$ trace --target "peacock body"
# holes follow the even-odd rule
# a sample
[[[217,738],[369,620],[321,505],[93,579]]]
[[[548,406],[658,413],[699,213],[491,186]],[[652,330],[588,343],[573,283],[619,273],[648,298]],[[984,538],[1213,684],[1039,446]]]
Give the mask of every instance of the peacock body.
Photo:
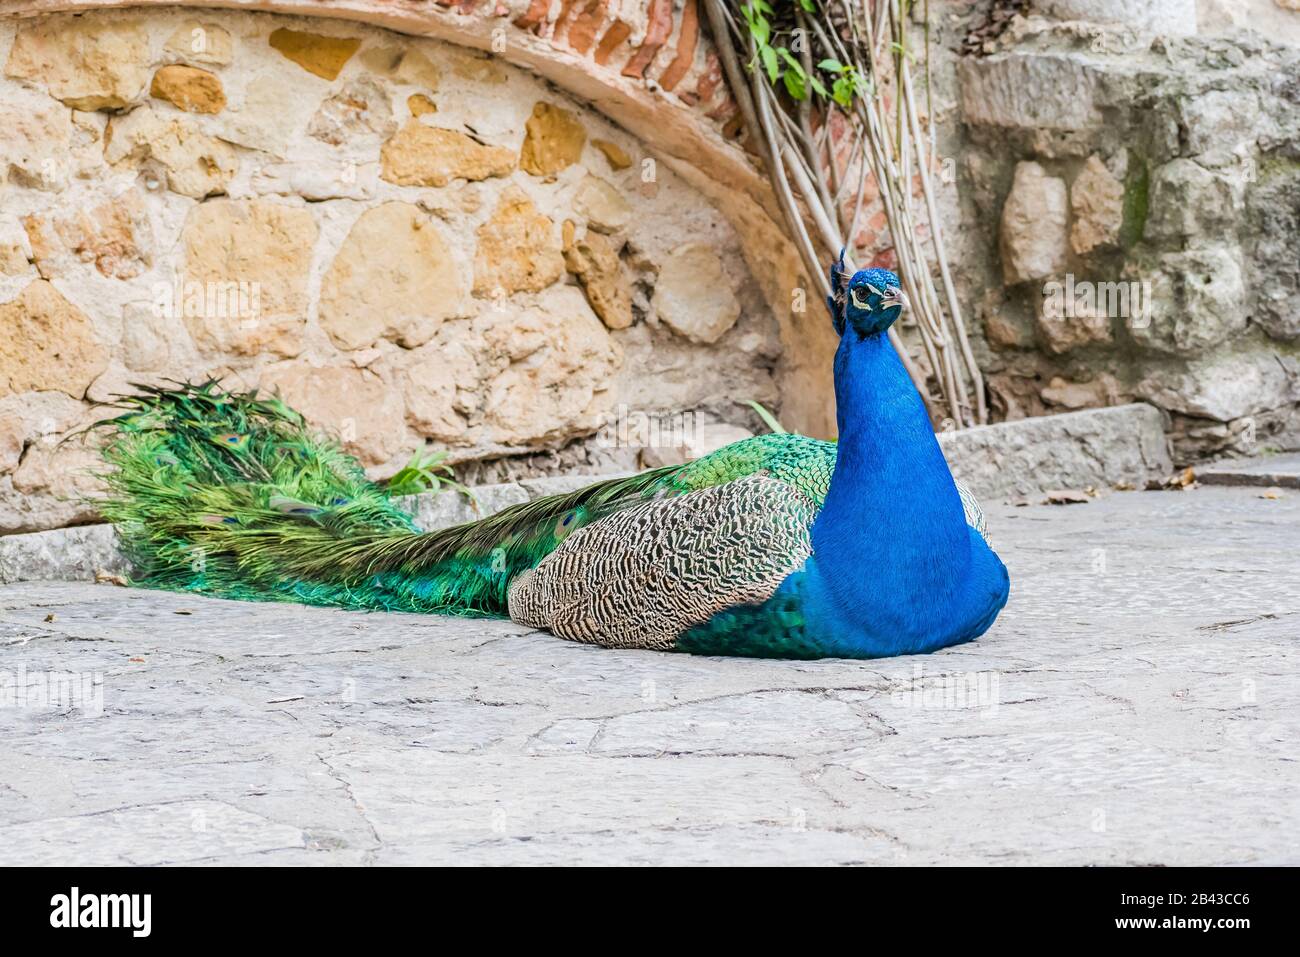
[[[745,439],[685,465],[670,466],[514,506],[482,520],[424,534],[333,442],[313,434],[298,414],[277,399],[225,392],[214,383],[145,390],[123,401],[124,413],[109,421],[107,518],[116,524],[141,584],[237,599],[290,601],[347,608],[509,617],[569,639],[615,647],[774,657],[874,657],[926,651],[974,638],[988,628],[1008,596],[1007,572],[987,544],[979,505],[952,481],[921,401],[884,333],[903,307],[897,279],[884,270],[863,270],[847,282],[833,269],[840,293],[830,304],[841,338],[835,366],[839,443],[780,433]]]

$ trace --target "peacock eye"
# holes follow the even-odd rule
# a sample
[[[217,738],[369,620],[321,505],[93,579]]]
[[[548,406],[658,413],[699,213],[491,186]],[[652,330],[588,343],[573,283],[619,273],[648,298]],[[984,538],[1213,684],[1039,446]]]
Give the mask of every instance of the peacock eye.
[[[862,290],[854,286],[850,291],[851,297],[854,305],[861,309],[869,309],[869,302],[861,295]]]

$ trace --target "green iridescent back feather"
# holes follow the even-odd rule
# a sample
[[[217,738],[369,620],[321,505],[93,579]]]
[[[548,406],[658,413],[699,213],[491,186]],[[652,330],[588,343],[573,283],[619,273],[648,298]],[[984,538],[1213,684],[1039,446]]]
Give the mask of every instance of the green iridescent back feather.
[[[122,415],[99,424],[113,432],[105,450],[109,496],[100,509],[118,529],[141,584],[239,599],[292,601],[328,606],[505,616],[509,582],[522,571],[533,567],[578,528],[632,505],[765,473],[792,485],[821,506],[836,458],[834,444],[788,434],[765,435],[735,443],[697,461],[597,483],[579,491],[520,504],[484,519],[435,532],[417,533],[411,521],[336,443],[311,431],[300,416],[277,399],[227,392],[212,382],[164,389],[148,388],[121,400]]]
[[[825,656],[825,649],[807,632],[801,592],[804,579],[804,572],[796,572],[771,598],[759,604],[737,605],[722,611],[681,634],[675,643],[675,650],[698,655],[798,659],[817,659]]]

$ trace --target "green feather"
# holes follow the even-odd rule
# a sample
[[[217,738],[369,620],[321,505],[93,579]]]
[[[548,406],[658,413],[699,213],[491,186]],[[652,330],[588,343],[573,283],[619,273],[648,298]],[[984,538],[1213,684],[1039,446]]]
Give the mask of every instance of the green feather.
[[[252,437],[245,435],[240,435],[236,433],[222,433],[212,437],[213,442],[223,447],[236,451],[240,451],[248,447]]]
[[[325,511],[322,507],[285,496],[277,495],[271,495],[268,502],[269,507],[284,514],[301,516],[318,515]]]

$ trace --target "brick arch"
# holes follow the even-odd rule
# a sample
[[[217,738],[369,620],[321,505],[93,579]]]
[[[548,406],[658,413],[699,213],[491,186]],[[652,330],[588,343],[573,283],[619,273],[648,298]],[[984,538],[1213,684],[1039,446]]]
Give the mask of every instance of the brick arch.
[[[734,223],[751,271],[780,324],[784,349],[781,371],[785,425],[823,437],[834,433],[829,367],[835,344],[815,304],[805,314],[792,311],[798,289],[807,287],[798,260],[778,226],[777,206],[763,174],[726,131],[736,111],[707,38],[702,32],[695,0],[675,12],[673,0],[560,0],[555,20],[547,19],[553,0],[169,0],[0,0],[0,16],[22,18],[105,9],[222,9],[353,21],[484,51],[533,72],[596,109],[640,140],[652,153],[712,201]]]
[[[429,37],[487,52],[532,71],[593,106],[660,153],[696,167],[726,188],[740,190],[766,206],[769,192],[757,169],[722,130],[736,111],[695,18],[695,0],[690,0],[674,23],[673,0],[605,0],[561,0],[561,13],[554,23],[545,19],[552,0],[205,0],[194,2],[165,0],[0,0],[0,15],[22,17],[99,9],[212,8],[342,19],[375,25],[407,34]],[[625,14],[627,8],[637,8],[639,17]]]

